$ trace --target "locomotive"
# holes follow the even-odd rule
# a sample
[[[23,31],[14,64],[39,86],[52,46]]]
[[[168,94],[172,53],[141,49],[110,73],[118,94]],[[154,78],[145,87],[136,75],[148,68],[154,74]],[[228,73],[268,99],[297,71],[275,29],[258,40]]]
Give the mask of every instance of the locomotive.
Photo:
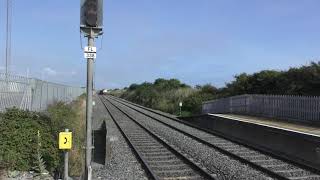
[[[108,91],[107,89],[103,89],[99,91],[99,94],[101,95],[105,95],[109,92]]]

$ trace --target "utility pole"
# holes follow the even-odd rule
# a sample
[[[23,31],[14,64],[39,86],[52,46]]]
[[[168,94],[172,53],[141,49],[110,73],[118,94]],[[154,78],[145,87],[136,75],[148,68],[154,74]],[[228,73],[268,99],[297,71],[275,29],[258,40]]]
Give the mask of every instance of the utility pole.
[[[86,103],[87,101],[86,110],[86,122],[87,120],[86,127],[86,140],[87,138],[86,145],[86,165],[87,179],[90,180],[92,175],[91,163],[92,155],[92,126],[91,128],[92,122],[92,107],[93,87],[93,69],[94,59],[92,58],[87,58],[87,96]],[[94,37],[93,32],[94,31],[90,30],[90,34],[88,36],[88,47],[94,47]]]
[[[92,166],[91,168],[92,152],[93,147],[92,144],[92,108],[93,100],[92,102],[93,92],[93,74],[94,60],[96,57],[96,47],[94,47],[94,39],[101,35],[102,35],[102,29],[103,7],[103,0],[81,0],[80,5],[81,9],[80,12],[80,29],[85,35],[88,39],[88,46],[84,48],[84,56],[87,60],[87,86],[86,93],[87,91],[86,106],[86,142],[85,165],[85,180],[92,180]]]
[[[12,0],[7,0],[6,13],[6,47],[5,66],[5,70],[6,80],[8,77],[10,64],[11,54],[11,35],[12,21],[11,23],[12,17]]]

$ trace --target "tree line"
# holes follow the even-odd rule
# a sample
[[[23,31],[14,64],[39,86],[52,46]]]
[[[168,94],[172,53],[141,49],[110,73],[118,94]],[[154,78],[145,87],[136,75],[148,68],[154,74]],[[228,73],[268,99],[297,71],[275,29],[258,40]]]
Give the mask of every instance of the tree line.
[[[181,82],[176,79],[156,79],[153,83],[147,82],[139,84],[131,84],[130,86],[123,89],[113,89],[110,93],[114,95],[144,106],[174,114],[179,114],[179,102],[183,102],[182,111],[183,115],[192,115],[201,113],[201,105],[203,101],[243,94],[266,94],[289,95],[293,95],[316,96],[320,95],[320,62],[311,62],[310,64],[298,67],[292,67],[287,70],[280,71],[274,70],[263,70],[252,74],[242,73],[234,76],[234,79],[230,82],[226,83],[224,87],[218,88],[211,84],[191,86]]]

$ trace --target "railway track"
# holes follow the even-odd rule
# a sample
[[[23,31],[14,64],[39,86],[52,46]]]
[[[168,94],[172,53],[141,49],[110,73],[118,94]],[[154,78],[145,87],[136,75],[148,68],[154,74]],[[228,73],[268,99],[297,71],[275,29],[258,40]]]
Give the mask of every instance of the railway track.
[[[158,135],[152,132],[144,127],[138,122],[133,119],[120,109],[115,106],[106,99],[101,98],[102,102],[107,109],[116,125],[119,129],[122,134],[141,162],[150,178],[158,180],[187,180],[216,179],[214,174],[213,174],[206,169],[201,167],[172,145]]]
[[[270,156],[270,154],[264,153],[255,149],[249,148],[248,146],[239,144],[229,140],[216,135],[211,132],[206,132],[195,127],[192,127],[178,119],[166,113],[161,112],[154,110],[117,98],[108,96],[108,98],[114,105],[122,108],[123,109],[127,108],[127,114],[135,118],[139,118],[133,114],[128,113],[130,108],[130,112],[135,111],[141,115],[138,117],[142,118],[142,115],[172,129],[172,130],[177,131],[203,144],[237,160],[243,163],[247,164],[253,168],[264,173],[273,178],[278,179],[305,179],[307,180],[320,179],[319,173],[313,169],[309,169],[306,167],[300,166],[294,163],[283,160],[276,157]]]

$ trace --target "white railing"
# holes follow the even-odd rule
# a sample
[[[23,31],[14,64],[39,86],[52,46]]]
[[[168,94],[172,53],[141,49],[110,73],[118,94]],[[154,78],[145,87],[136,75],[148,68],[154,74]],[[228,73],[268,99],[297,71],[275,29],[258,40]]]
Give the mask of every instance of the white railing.
[[[225,98],[204,102],[202,105],[202,113],[225,113],[240,114],[257,116],[275,118],[283,119],[288,120],[305,121],[314,122],[320,123],[320,97],[308,96],[301,96],[279,95],[244,95],[236,96]]]
[[[3,111],[7,108],[15,107],[26,110],[39,111],[46,109],[48,105],[56,101],[70,102],[71,101],[86,91],[84,88],[68,86],[60,84],[48,82],[32,78],[28,78],[20,76],[12,75],[6,75],[0,72],[0,111]]]

